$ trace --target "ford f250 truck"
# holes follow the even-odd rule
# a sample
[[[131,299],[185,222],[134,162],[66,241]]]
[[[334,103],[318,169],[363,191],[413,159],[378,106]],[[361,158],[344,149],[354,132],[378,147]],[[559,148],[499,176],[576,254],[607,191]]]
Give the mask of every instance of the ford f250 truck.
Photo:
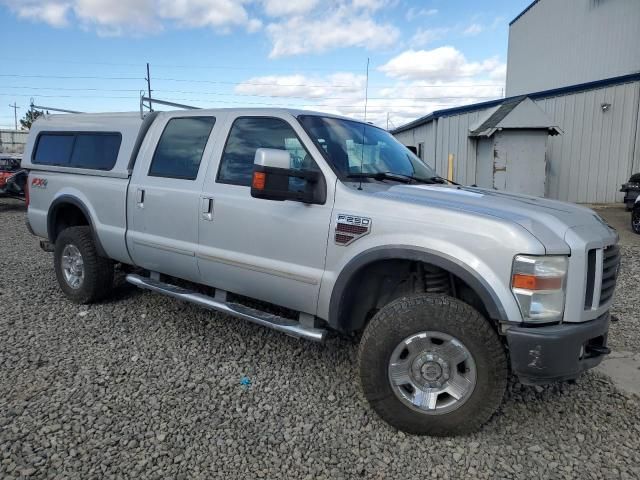
[[[358,358],[362,389],[371,406],[384,420],[401,430],[417,434],[454,435],[477,430],[500,407],[510,371],[527,385],[574,379],[599,363],[607,352],[609,317],[619,263],[618,234],[590,209],[550,200],[448,183],[386,131],[366,123],[327,114],[280,109],[218,109],[136,114],[94,114],[47,116],[36,121],[30,133],[22,166],[29,170],[28,227],[54,255],[54,268],[61,290],[71,301],[86,304],[108,297],[114,282],[114,266],[124,269],[131,284],[306,339],[322,342],[330,331],[361,338]]]

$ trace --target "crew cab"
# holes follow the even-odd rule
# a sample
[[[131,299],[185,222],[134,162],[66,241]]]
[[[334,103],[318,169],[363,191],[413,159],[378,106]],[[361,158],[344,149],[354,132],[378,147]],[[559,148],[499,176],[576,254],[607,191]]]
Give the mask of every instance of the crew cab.
[[[606,356],[609,317],[620,259],[616,232],[590,209],[546,199],[450,184],[386,131],[366,123],[329,114],[283,109],[214,109],[148,113],[47,115],[33,123],[22,166],[29,170],[28,226],[46,249],[54,252],[53,264],[61,290],[74,303],[92,303],[107,297],[113,288],[115,265],[127,272],[126,281],[139,287],[228,314],[298,337],[322,342],[330,333],[358,337],[361,388],[372,407],[387,423],[415,434],[454,435],[476,430],[491,417],[502,401],[510,371],[527,385],[574,379]]]

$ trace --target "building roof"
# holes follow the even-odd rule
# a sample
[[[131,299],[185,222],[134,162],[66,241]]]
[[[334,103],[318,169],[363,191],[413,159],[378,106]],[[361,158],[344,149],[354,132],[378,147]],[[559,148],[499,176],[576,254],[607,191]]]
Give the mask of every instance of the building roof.
[[[533,7],[541,0],[535,0],[530,4],[519,14],[509,23],[509,26],[513,25],[513,24],[523,16]]]
[[[552,135],[556,135],[562,133],[559,127],[555,125],[542,109],[531,100],[524,96],[511,98],[498,106],[490,109],[474,124],[470,128],[470,136],[475,137],[490,137],[497,131],[505,129],[513,129],[544,130],[548,131]]]
[[[640,72],[631,74],[569,86],[536,92],[525,95],[520,95],[516,97],[511,97],[484,102],[474,104],[435,111],[399,127],[390,132],[395,134],[418,127],[439,118],[461,114],[485,109],[498,106],[515,99],[527,97],[533,100],[573,93],[620,84],[636,81],[640,81]]]

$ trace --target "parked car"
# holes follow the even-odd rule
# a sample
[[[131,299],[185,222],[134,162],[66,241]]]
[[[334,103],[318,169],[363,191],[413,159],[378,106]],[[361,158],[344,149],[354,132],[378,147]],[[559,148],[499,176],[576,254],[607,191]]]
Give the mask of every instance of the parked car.
[[[27,176],[27,171],[21,168],[20,159],[13,157],[6,157],[0,156],[0,197],[15,197],[20,198],[24,197],[25,191],[25,187]]]
[[[637,197],[631,210],[631,225],[632,229],[635,233],[640,234],[640,197]]]
[[[589,208],[545,199],[471,187],[448,185],[426,164],[381,128],[350,119],[327,114],[281,109],[222,109],[151,113],[143,121],[138,114],[106,114],[50,116],[36,120],[30,132],[23,165],[29,170],[28,225],[46,250],[51,250],[60,290],[73,302],[87,304],[108,297],[113,288],[114,264],[120,264],[133,285],[310,340],[323,341],[330,332],[361,336],[358,360],[363,393],[377,413],[394,427],[416,434],[453,435],[477,430],[500,406],[510,370],[526,385],[573,379],[601,362],[607,352],[607,332],[619,261],[616,232]]]
[[[627,210],[631,210],[633,207],[636,200],[640,194],[640,173],[635,173],[629,178],[628,182],[622,185],[620,191],[625,193],[624,200],[625,206]]]

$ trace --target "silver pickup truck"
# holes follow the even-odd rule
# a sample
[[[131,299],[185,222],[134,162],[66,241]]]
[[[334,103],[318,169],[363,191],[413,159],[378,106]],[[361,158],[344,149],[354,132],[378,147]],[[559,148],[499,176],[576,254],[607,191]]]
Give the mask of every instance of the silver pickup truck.
[[[108,296],[113,286],[115,266],[125,271],[130,284],[310,340],[323,341],[330,332],[360,338],[359,363],[363,393],[380,417],[399,429],[416,434],[453,435],[477,430],[500,407],[510,371],[527,385],[574,379],[599,363],[607,352],[609,316],[619,264],[618,235],[592,210],[567,203],[453,184],[443,179],[385,131],[369,124],[327,114],[280,109],[219,109],[136,114],[94,114],[47,116],[36,121],[30,133],[22,166],[29,170],[28,226],[46,250],[54,251],[54,268],[62,292],[74,303],[93,303]]]

